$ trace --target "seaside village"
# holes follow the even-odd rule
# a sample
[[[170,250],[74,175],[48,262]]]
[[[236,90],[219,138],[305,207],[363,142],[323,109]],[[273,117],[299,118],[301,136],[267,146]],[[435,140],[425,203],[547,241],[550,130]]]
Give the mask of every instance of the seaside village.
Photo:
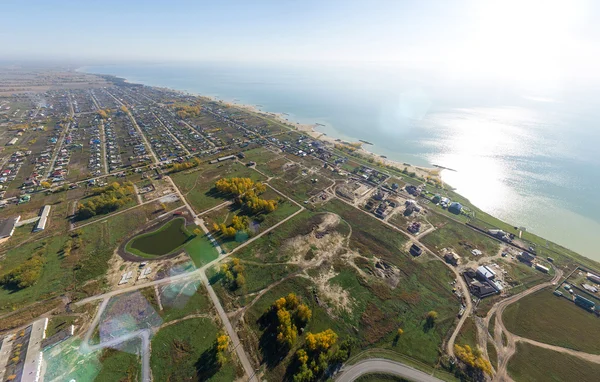
[[[50,90],[36,97],[21,95],[0,102],[0,116],[8,128],[1,134],[0,171],[0,245],[62,235],[68,238],[60,255],[66,258],[75,250],[83,228],[108,226],[113,223],[112,217],[140,211],[141,217],[133,220],[142,227],[127,228],[125,236],[151,229],[177,218],[197,227],[217,217],[228,219],[230,215],[220,210],[233,203],[222,198],[208,209],[202,204],[217,179],[232,173],[262,177],[284,192],[271,193],[288,203],[288,207],[316,211],[333,199],[357,215],[368,214],[407,240],[403,251],[408,261],[421,262],[433,259],[445,261],[459,279],[454,279],[449,287],[457,298],[455,306],[461,317],[472,300],[476,308],[483,301],[510,295],[512,289],[523,287],[524,280],[547,281],[556,271],[553,257],[540,254],[536,245],[523,239],[524,229],[516,227],[508,232],[479,219],[461,197],[436,186],[436,177],[406,163],[398,169],[387,166],[381,158],[365,156],[358,144],[334,140],[322,140],[271,113],[260,113],[261,119],[215,100],[203,100],[200,107],[196,97],[163,89],[131,86],[104,86],[88,89]],[[122,248],[125,244],[112,242],[108,254],[102,265],[104,274],[108,273],[108,260],[115,251],[121,258],[106,280],[107,287],[117,290],[165,277],[165,268],[176,260],[158,258],[148,262],[129,262]],[[555,287],[554,294],[599,315],[600,272],[580,266]],[[51,346],[73,335],[75,325],[67,325],[49,338],[44,337],[48,319],[29,328],[21,346],[39,348],[43,332],[43,346]],[[383,258],[376,258],[375,265],[367,271],[385,279],[394,279],[401,271]],[[205,228],[209,248],[220,248],[214,259],[224,254],[231,239]],[[211,174],[188,182],[186,170],[201,167],[197,174]],[[110,208],[104,211],[89,203],[90,199],[110,202]],[[194,207],[200,202],[195,214],[183,199],[183,193]],[[466,283],[470,296],[463,295],[462,282]],[[317,235],[315,241],[329,234],[326,230]],[[267,122],[261,117],[276,118],[277,122]],[[84,217],[80,212],[86,209],[93,212]],[[102,230],[93,228],[86,234],[91,235]],[[24,366],[16,362],[13,369]]]
[[[385,222],[401,228],[414,237],[423,237],[437,228],[431,210],[465,221],[472,213],[459,202],[431,191],[425,182],[406,182],[370,165],[348,166],[350,156],[332,148],[336,146],[300,133],[292,140],[290,135],[268,137],[270,131],[264,126],[251,125],[217,103],[203,105],[216,121],[240,132],[235,136],[224,134],[222,129],[190,124],[162,104],[151,99],[162,99],[161,89],[144,88],[142,97],[131,89],[113,87],[110,92],[99,88],[65,91],[49,91],[36,100],[37,106],[30,110],[12,109],[6,102],[0,108],[1,113],[17,125],[6,138],[5,147],[12,147],[34,132],[41,132],[45,139],[28,140],[28,150],[14,150],[4,159],[0,173],[0,208],[28,203],[33,195],[57,190],[107,186],[109,181],[108,174],[117,178],[145,170],[150,177],[153,173],[159,180],[161,171],[190,157],[215,157],[209,163],[215,165],[228,161],[240,161],[250,168],[262,164],[245,158],[244,151],[256,147],[263,147],[300,158],[315,158],[324,169],[345,180],[335,186],[335,194]],[[471,225],[473,229],[504,243],[500,253],[488,253],[465,242],[461,251],[468,249],[466,256],[457,254],[457,248],[445,247],[437,249],[444,260],[458,269],[476,300],[503,293],[513,282],[505,265],[517,262],[543,273],[550,273],[552,258],[538,259],[534,246],[525,247],[515,234],[496,229],[485,229]],[[44,231],[50,217],[51,205],[43,205],[35,214],[29,211],[24,219],[18,214],[0,220],[0,242],[10,239],[17,227],[32,224],[32,232]],[[588,272],[589,283],[580,283],[586,292],[597,293],[600,279]],[[321,190],[303,202],[309,204],[326,202],[332,194]],[[150,270],[140,270],[140,277],[133,277],[132,272],[123,272],[119,285],[147,277]],[[155,190],[155,183],[150,182],[135,189],[138,197]],[[303,169],[301,175],[310,177],[312,183],[319,184],[319,172]],[[424,253],[421,246],[414,244],[407,250],[416,257]],[[578,285],[567,290],[575,302],[583,300],[573,291]],[[180,101],[192,102],[194,98],[176,93]],[[336,143],[346,147],[353,147],[338,139]],[[56,121],[50,126],[43,125],[50,119]],[[171,191],[167,188],[159,190],[167,195]],[[239,151],[231,153],[232,146]],[[222,152],[230,154],[218,156]]]

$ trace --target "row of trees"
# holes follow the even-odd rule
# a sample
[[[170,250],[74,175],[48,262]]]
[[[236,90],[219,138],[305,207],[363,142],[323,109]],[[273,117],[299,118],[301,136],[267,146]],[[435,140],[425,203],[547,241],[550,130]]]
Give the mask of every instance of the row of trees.
[[[222,367],[227,361],[226,353],[229,345],[230,340],[228,336],[223,332],[219,332],[216,341],[216,359],[219,366]]]
[[[249,228],[250,220],[247,216],[243,216],[233,215],[231,226],[227,226],[224,224],[213,223],[213,229],[218,232],[220,232],[223,236],[227,238],[231,238],[235,237],[238,231],[245,231]]]
[[[192,117],[196,117],[200,115],[201,113],[201,107],[198,105],[178,105],[176,106],[175,107],[176,113],[179,118],[184,119]]]
[[[240,204],[254,214],[261,213],[269,213],[274,211],[278,205],[276,200],[268,200],[260,198],[259,196],[266,191],[266,185],[260,182],[255,182],[249,178],[243,178],[235,177],[233,178],[223,178],[218,180],[215,184],[215,188],[220,192],[233,195]]]
[[[201,164],[201,160],[195,157],[187,161],[180,163],[175,163],[171,164],[170,169],[170,173],[173,173],[186,170],[189,169],[199,166]]]
[[[45,245],[37,251],[36,251],[34,255],[15,268],[0,277],[0,284],[14,288],[23,289],[33,285],[40,279],[45,261],[43,256],[45,251]]]
[[[231,262],[225,263],[221,265],[221,274],[223,277],[224,282],[231,290],[235,290],[242,287],[246,284],[246,280],[244,274],[245,269],[238,258],[233,258]]]
[[[101,109],[97,110],[97,114],[103,119],[107,119],[111,112],[112,111],[108,108],[104,109]]]
[[[76,220],[84,220],[92,217],[98,215],[109,213],[118,209],[118,208],[131,201],[130,195],[134,193],[134,189],[132,184],[128,182],[122,185],[117,182],[115,182],[106,187],[98,189],[93,193],[93,197],[89,198],[86,202],[78,204],[76,215]]]

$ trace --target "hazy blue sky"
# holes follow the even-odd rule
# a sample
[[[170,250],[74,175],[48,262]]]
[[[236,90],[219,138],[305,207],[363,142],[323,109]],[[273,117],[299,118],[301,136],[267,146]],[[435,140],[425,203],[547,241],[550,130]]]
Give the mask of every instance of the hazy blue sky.
[[[565,71],[575,72],[592,71],[600,64],[598,8],[600,2],[591,0],[506,0],[500,1],[470,0],[358,1],[352,0],[258,1],[86,1],[54,1],[0,0],[0,58],[55,58],[77,60],[102,60],[108,62],[128,60],[175,61],[206,60],[272,60],[369,61],[398,62],[479,74],[502,72],[543,78]]]

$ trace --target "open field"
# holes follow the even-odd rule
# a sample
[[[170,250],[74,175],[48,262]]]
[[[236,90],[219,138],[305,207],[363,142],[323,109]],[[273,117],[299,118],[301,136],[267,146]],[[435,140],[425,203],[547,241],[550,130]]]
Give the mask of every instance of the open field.
[[[597,380],[600,373],[600,365],[582,360],[573,356],[568,355],[537,347],[533,345],[522,343],[518,343],[516,352],[510,360],[508,364],[508,373],[515,380],[520,382],[539,381],[542,375],[544,381],[562,382],[581,381],[593,381]]]
[[[153,378],[158,381],[175,381],[190,380],[213,381],[232,381],[236,379],[237,375],[235,364],[231,359],[231,355],[236,353],[228,353],[228,362],[220,368],[216,360],[216,351],[215,344],[218,328],[211,319],[201,318],[194,318],[185,320],[161,329],[152,340],[152,346],[151,365]]]
[[[217,249],[213,245],[209,238],[204,234],[195,237],[186,244],[184,248],[185,250],[193,261],[196,267],[200,267],[211,262],[219,256]]]
[[[544,289],[507,306],[503,316],[503,320],[508,330],[515,334],[541,342],[595,354],[600,354],[600,319],[593,314],[564,299],[553,295],[551,289]]]
[[[453,301],[449,284],[451,277],[445,266],[439,261],[416,262],[402,249],[406,239],[400,234],[384,226],[378,221],[339,201],[326,204],[326,210],[337,213],[343,218],[337,223],[329,223],[325,238],[312,238],[325,221],[333,221],[335,214],[304,212],[284,224],[266,238],[261,238],[236,254],[245,268],[246,289],[231,291],[221,284],[214,273],[211,279],[226,308],[232,310],[246,306],[243,330],[244,340],[250,343],[250,352],[257,355],[265,365],[267,379],[278,380],[283,378],[296,346],[283,359],[279,360],[280,355],[275,352],[267,331],[259,323],[264,312],[278,298],[292,291],[313,310],[313,316],[305,330],[315,332],[331,328],[340,336],[339,341],[349,340],[357,342],[357,349],[382,348],[409,356],[432,367],[437,363],[439,346],[451,327],[458,308],[458,302]],[[373,264],[376,257],[396,268],[397,283],[378,277]],[[434,327],[427,327],[424,316],[431,309],[439,313],[439,319]],[[264,294],[254,301],[251,294],[262,289]],[[398,340],[396,333],[400,326],[405,332]],[[281,282],[273,290],[264,290],[275,282]],[[252,262],[267,262],[258,267]],[[304,248],[303,240],[311,242]],[[299,337],[298,346],[303,343]],[[297,274],[304,267],[309,267]]]

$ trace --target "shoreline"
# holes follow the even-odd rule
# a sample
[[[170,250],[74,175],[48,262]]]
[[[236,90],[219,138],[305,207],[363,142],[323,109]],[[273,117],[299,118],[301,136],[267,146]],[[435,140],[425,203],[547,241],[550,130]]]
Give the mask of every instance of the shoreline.
[[[201,98],[225,104],[265,116],[285,125],[289,128],[305,134],[328,145],[345,144],[353,147],[361,156],[371,158],[376,162],[383,165],[393,166],[401,171],[406,167],[408,171],[416,173],[418,177],[424,179],[428,177],[439,180],[446,190],[456,193],[466,199],[470,199],[459,193],[458,189],[444,180],[446,174],[456,171],[437,164],[430,167],[418,166],[413,166],[398,160],[393,160],[365,149],[363,143],[357,138],[346,138],[357,142],[348,142],[341,138],[336,138],[316,129],[326,126],[322,123],[316,123],[310,124],[298,122],[289,119],[290,115],[286,113],[272,112],[260,109],[265,106],[239,103],[241,99],[234,97],[226,100],[217,95],[205,95],[187,90],[179,90],[166,86],[155,86],[140,80],[130,80],[116,75],[90,72],[85,71],[83,66],[75,70],[93,75],[111,77],[133,84],[157,88]],[[514,220],[505,218],[501,219],[483,210],[481,211],[507,224],[514,226],[518,225]],[[586,253],[581,249],[572,251],[567,243],[554,241],[560,246],[576,253]],[[536,234],[536,229],[528,231],[536,236],[543,235],[549,237],[554,235],[542,234]],[[600,261],[589,255],[583,256],[594,261]]]
[[[307,124],[291,121],[287,118],[290,114],[279,112],[274,112],[262,110],[254,105],[245,104],[228,101],[223,100],[213,96],[206,96],[192,93],[188,93],[200,97],[204,97],[224,104],[231,107],[237,107],[255,113],[269,116],[275,119],[276,121],[305,134],[316,140],[320,140],[330,145],[334,146],[338,144],[343,144],[354,147],[358,153],[364,156],[373,158],[375,162],[378,162],[386,166],[392,166],[401,171],[405,168],[410,172],[415,172],[418,176],[426,179],[428,177],[435,178],[443,182],[441,175],[444,168],[434,166],[430,167],[416,166],[403,162],[393,160],[365,149],[364,145],[368,144],[374,146],[375,144],[358,139],[356,142],[348,142],[317,130],[318,127],[323,125],[319,123]],[[453,189],[449,184],[449,189]]]

